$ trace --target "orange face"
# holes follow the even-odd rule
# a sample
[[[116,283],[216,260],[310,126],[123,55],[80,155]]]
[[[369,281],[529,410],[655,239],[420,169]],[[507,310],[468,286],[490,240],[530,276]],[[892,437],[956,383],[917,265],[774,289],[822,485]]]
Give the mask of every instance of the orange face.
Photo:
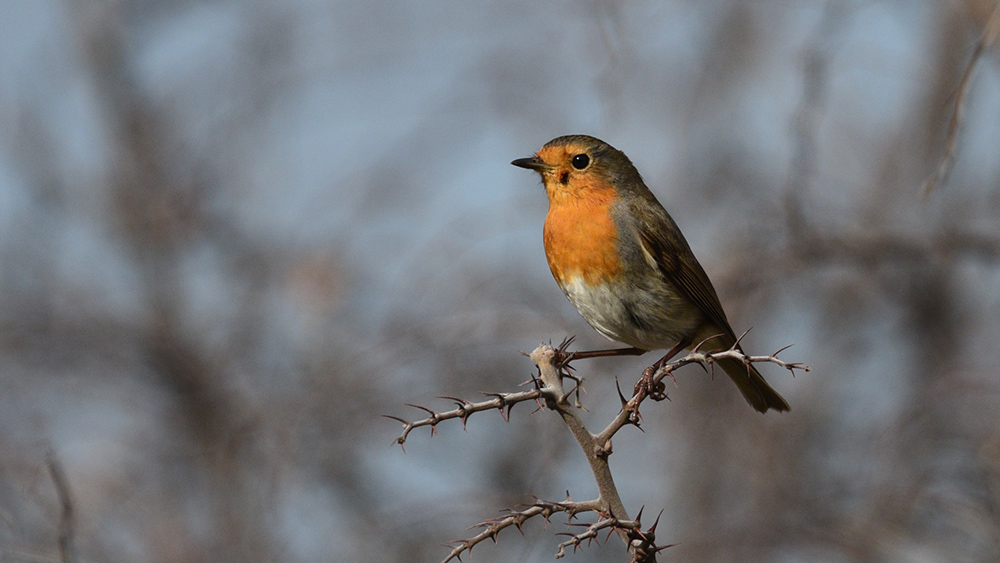
[[[589,198],[611,197],[614,192],[613,186],[604,179],[603,171],[593,166],[594,160],[587,147],[581,144],[569,143],[571,144],[547,145],[538,151],[535,156],[543,165],[536,169],[542,176],[550,203],[564,197]]]
[[[538,161],[535,169],[541,174],[550,204],[544,228],[544,241],[547,258],[554,277],[562,287],[578,279],[588,285],[602,284],[622,271],[617,252],[618,233],[611,214],[611,207],[618,197],[617,192],[604,176],[603,169],[595,166],[586,146],[571,143],[545,146],[536,153],[534,160]]]

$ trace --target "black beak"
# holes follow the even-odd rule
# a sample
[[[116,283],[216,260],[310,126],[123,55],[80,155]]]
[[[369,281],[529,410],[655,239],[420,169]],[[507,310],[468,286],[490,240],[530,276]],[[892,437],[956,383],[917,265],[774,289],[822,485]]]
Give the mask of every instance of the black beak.
[[[512,165],[538,172],[540,172],[548,168],[548,165],[536,156],[534,156],[527,158],[523,158],[517,159],[511,162]]]

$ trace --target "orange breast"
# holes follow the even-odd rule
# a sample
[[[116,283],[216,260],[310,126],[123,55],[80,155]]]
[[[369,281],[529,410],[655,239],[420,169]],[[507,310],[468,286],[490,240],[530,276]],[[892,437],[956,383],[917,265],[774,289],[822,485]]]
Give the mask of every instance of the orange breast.
[[[544,245],[549,265],[554,277],[561,286],[579,276],[587,285],[600,285],[622,271],[616,248],[618,239],[617,230],[610,214],[611,205],[617,194],[612,190],[590,191],[585,197],[567,194],[560,194],[550,198],[550,204],[544,227]]]

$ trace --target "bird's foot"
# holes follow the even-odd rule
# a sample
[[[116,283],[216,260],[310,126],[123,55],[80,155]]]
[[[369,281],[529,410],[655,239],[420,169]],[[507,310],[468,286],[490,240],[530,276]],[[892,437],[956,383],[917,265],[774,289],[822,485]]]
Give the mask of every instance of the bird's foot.
[[[658,368],[654,365],[649,367],[644,370],[641,377],[634,387],[634,394],[637,398],[636,405],[640,403],[643,398],[648,397],[656,401],[661,401],[668,398],[665,392],[665,386],[662,381],[658,382],[655,379],[655,375]]]

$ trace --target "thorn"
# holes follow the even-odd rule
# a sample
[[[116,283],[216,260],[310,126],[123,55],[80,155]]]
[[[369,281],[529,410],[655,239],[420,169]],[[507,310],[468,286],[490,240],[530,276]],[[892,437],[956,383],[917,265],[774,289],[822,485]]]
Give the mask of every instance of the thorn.
[[[436,412],[431,409],[418,405],[409,403],[405,403],[405,405],[411,407],[419,409],[424,411],[428,413],[433,416],[436,416]]]
[[[575,335],[570,335],[572,336],[565,337],[557,349],[560,352],[565,352],[569,345],[574,341],[576,337]]]
[[[642,423],[647,421],[643,417],[642,419],[642,414],[639,410],[638,405],[635,410],[635,421],[631,424],[640,430],[644,433],[647,432],[642,429]]]
[[[692,350],[692,352],[698,352],[703,345],[709,341],[723,336],[723,334],[719,333],[721,334],[716,334],[708,337],[703,340],[696,345]]]
[[[617,391],[622,405],[622,409],[624,410],[628,403],[628,401],[623,394],[620,387],[620,382],[616,375],[615,379]]]
[[[463,399],[455,397],[449,396],[437,396],[436,398],[454,401],[458,407],[463,407],[471,403]]]
[[[738,348],[742,340],[750,331],[753,327],[751,326],[739,336],[731,349],[735,349]]]
[[[393,415],[380,415],[383,417],[391,419],[399,422],[405,425],[409,425],[409,421]]]
[[[661,509],[661,510],[653,524],[649,529],[648,532],[653,533],[654,533],[658,525],[660,519],[663,513],[663,509]]]
[[[676,546],[681,545],[680,541],[675,543],[669,544],[668,544],[661,546],[654,546],[654,553],[657,553],[665,549]]]
[[[668,372],[665,375],[671,379],[675,386],[675,388],[679,388],[679,386],[674,374],[672,370]],[[704,369],[704,366],[701,367]]]
[[[780,353],[790,348],[795,345],[794,343],[785,346],[781,348],[772,354],[773,357],[777,357]]]

